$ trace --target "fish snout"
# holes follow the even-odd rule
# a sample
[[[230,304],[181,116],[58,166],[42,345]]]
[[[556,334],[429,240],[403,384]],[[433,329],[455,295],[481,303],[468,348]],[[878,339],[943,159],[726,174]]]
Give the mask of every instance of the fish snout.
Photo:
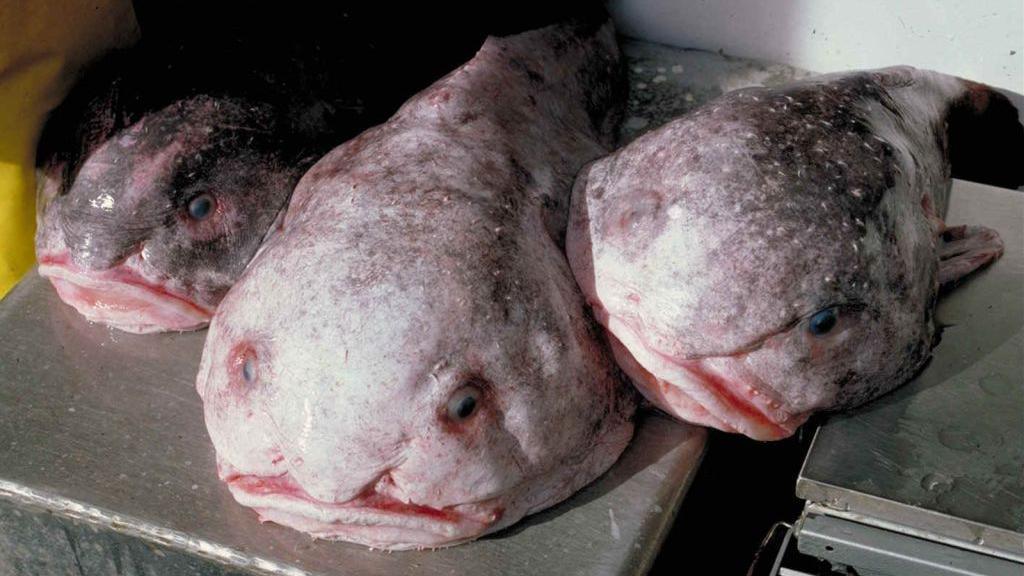
[[[758,440],[776,440],[788,437],[810,416],[810,412],[803,412],[792,409],[781,394],[746,364],[745,354],[740,354],[692,359],[680,358],[643,346],[637,346],[631,349],[613,335],[610,340],[613,353],[619,364],[644,396],[661,409],[682,420],[732,433],[740,433]]]
[[[773,440],[785,438],[793,434],[809,417],[813,411],[802,406],[774,384],[765,380],[747,361],[746,353],[730,356],[717,356],[690,362],[686,367],[692,377],[703,387],[712,392],[724,411],[725,420],[731,422],[737,430],[757,440]]]
[[[77,210],[68,203],[61,206],[62,212],[59,224],[61,231],[60,237],[63,241],[63,247],[74,264],[81,268],[96,271],[109,270],[123,263],[132,256],[141,252],[147,235],[145,231],[129,226],[118,226],[115,219],[107,216],[98,218],[93,215]]]

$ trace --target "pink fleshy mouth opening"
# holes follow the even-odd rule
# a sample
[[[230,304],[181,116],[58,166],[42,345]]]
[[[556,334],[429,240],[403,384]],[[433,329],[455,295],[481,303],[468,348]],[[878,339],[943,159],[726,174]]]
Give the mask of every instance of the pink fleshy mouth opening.
[[[262,522],[270,521],[309,533],[320,538],[349,541],[373,547],[393,550],[449,546],[479,537],[502,520],[504,509],[492,501],[438,508],[403,501],[370,490],[349,501],[338,503],[322,501],[310,496],[288,473],[271,477],[249,475],[232,472],[223,477],[236,501],[257,511]]]
[[[657,376],[641,364],[616,336],[610,335],[613,353],[620,364],[646,398],[662,409],[683,420],[733,433],[738,432],[757,440],[768,441],[789,437],[810,417],[811,411],[792,414],[781,412],[783,401],[775,396],[766,386],[750,373],[739,379],[722,374],[716,361],[729,359],[727,357],[698,360],[680,360],[649,347],[644,348],[646,354],[664,364],[673,366],[682,374],[682,378],[699,387],[715,401],[710,403],[688,393],[680,383],[673,383]]]
[[[207,326],[212,316],[213,310],[170,292],[164,287],[145,280],[129,269],[118,267],[98,272],[80,269],[72,264],[67,256],[46,256],[40,255],[38,273],[49,279],[62,300],[73,307],[90,321],[106,324],[127,332],[142,334],[166,331],[185,331],[198,329]]]

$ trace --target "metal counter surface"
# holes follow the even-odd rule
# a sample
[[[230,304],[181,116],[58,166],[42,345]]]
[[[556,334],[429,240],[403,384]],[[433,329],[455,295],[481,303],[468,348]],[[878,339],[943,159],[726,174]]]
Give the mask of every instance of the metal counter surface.
[[[853,412],[833,417],[817,432],[797,484],[797,496],[825,507],[835,516],[1024,562],[1024,193],[955,180],[948,220],[952,224],[979,224],[998,230],[1007,247],[1002,259],[941,298],[936,315],[940,323],[948,325],[929,365],[913,382]]]

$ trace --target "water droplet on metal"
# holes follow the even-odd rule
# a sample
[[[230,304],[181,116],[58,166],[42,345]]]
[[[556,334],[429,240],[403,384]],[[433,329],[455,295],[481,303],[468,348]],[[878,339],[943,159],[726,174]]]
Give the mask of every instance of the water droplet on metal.
[[[1001,375],[995,374],[991,374],[979,378],[978,383],[979,387],[985,392],[994,396],[1004,395],[1011,391],[1010,380]]]
[[[945,493],[952,489],[954,483],[953,479],[941,473],[928,473],[921,480],[921,485],[924,489],[937,494]]]
[[[940,443],[947,448],[963,452],[973,452],[985,447],[995,447],[1003,444],[1003,437],[998,431],[987,429],[977,423],[968,428],[960,425],[950,425],[940,430],[938,436]]]
[[[938,435],[941,444],[951,449],[959,451],[970,452],[977,448],[972,442],[968,434],[962,429],[956,426],[949,426],[940,430]]]

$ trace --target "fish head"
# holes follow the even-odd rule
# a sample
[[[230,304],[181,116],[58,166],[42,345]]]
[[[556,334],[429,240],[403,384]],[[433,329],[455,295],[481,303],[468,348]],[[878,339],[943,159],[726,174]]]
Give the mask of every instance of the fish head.
[[[65,186],[55,181],[41,187],[40,220],[36,243],[40,274],[51,280],[62,299],[88,318],[134,332],[192,329],[206,325],[216,304],[244,268],[277,217],[300,173],[294,163],[286,158],[269,107],[237,99],[199,95],[179,100],[117,131],[91,151]]]
[[[590,165],[576,181],[567,247],[573,269],[599,321],[610,331],[617,359],[645,395],[659,406],[686,420],[761,439],[789,437],[813,412],[852,407],[878,396],[909,379],[930,355],[935,332],[932,314],[938,289],[934,223],[900,177],[869,158],[848,159],[849,170],[834,162],[844,157],[834,153],[828,162],[787,152],[776,156],[760,144],[750,144],[750,126],[719,121],[706,124],[699,115],[637,140],[623,151]],[[829,150],[845,149],[838,137]]]
[[[267,244],[219,307],[210,329],[197,382],[222,475],[238,502],[256,509],[263,518],[327,538],[392,549],[445,546],[476,538],[566,497],[612,464],[631,436],[633,401],[584,312],[563,255],[551,244],[534,254],[490,260],[466,255],[493,240],[452,232],[467,218],[455,207],[445,214],[426,214],[412,223],[383,222],[371,212],[334,212],[321,201],[297,216],[289,214],[285,231]],[[547,237],[539,222],[533,239]]]

